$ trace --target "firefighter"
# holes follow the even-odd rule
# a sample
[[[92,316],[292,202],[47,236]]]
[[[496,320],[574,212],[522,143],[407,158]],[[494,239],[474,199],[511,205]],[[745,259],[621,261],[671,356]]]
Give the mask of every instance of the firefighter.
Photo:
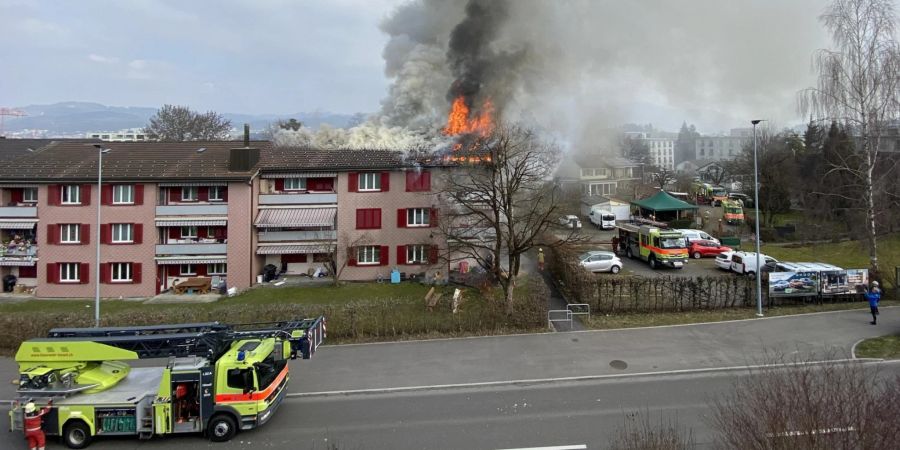
[[[24,424],[25,436],[30,450],[45,450],[45,435],[42,429],[42,417],[51,410],[52,400],[49,400],[47,406],[38,411],[34,402],[28,402],[25,406],[24,410],[25,414],[24,419]]]

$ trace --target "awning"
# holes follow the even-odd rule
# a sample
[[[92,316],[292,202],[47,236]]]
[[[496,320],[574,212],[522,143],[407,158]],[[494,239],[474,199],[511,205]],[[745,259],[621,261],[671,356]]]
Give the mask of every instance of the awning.
[[[0,261],[0,266],[34,266],[38,259],[25,260],[27,259],[4,259]]]
[[[157,184],[160,187],[167,187],[198,186],[227,186],[227,182],[205,182],[201,181],[199,182],[166,182]]]
[[[271,228],[329,226],[334,226],[335,222],[336,208],[295,208],[261,209],[256,221],[255,226],[259,228]]]
[[[210,216],[206,217],[200,216],[178,216],[180,217],[160,218],[156,218],[156,226],[161,227],[194,226],[225,226],[227,223],[227,217],[216,217]]]
[[[165,257],[159,257],[155,258],[157,264],[162,265],[198,264],[205,264],[226,263],[228,258],[224,255],[210,255],[206,256],[187,256]]]
[[[38,221],[37,219],[31,220],[20,220],[0,219],[0,229],[33,229]]]
[[[332,178],[337,176],[337,172],[291,172],[289,173],[272,173],[262,174],[260,178],[269,179],[301,178]]]
[[[36,184],[27,184],[14,183],[10,184],[3,184],[0,187],[5,188],[36,188],[39,186]]]
[[[259,246],[256,253],[261,255],[278,254],[312,254],[331,253],[334,247],[329,245],[303,244],[297,244],[295,245],[285,245]]]

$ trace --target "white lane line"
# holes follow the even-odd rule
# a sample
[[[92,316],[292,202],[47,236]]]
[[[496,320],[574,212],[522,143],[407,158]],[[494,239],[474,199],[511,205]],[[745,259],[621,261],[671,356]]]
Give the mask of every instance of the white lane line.
[[[502,449],[498,450],[582,450],[588,448],[583,444],[579,444],[577,445],[549,446],[545,447],[538,447],[520,448]]]

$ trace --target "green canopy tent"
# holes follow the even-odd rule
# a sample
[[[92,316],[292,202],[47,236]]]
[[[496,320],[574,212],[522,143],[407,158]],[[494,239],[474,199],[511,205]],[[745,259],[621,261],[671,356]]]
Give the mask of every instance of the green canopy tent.
[[[683,216],[682,212],[692,212],[698,209],[698,206],[681,200],[676,198],[664,191],[661,191],[652,196],[644,199],[632,201],[631,204],[640,208],[641,216],[646,217],[652,215],[655,221],[666,221],[679,219]]]

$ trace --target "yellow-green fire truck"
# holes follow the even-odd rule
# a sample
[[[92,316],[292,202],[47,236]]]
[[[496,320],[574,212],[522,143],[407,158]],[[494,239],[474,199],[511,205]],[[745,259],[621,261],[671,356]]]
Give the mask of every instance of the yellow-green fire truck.
[[[743,223],[744,219],[744,215],[742,206],[736,201],[732,200],[727,200],[722,202],[724,213],[724,218],[728,224],[737,225]]]
[[[648,262],[652,269],[658,269],[661,265],[681,269],[688,258],[686,240],[680,231],[668,230],[655,226],[630,223],[623,223],[617,226],[620,241],[624,246],[626,255],[630,258],[639,258]]]
[[[89,328],[60,328],[51,330],[48,337],[26,340],[16,354],[20,375],[17,399],[10,412],[10,430],[21,430],[24,406],[29,400],[41,405],[52,399],[52,410],[43,418],[43,430],[48,436],[58,435],[69,448],[85,448],[95,437],[132,435],[145,439],[158,435],[205,432],[213,442],[228,441],[239,431],[252,429],[267,423],[285,397],[288,380],[288,359],[310,358],[325,338],[325,317],[272,323],[225,325],[217,322],[136,327]],[[146,358],[169,358],[165,367],[130,367],[125,361]]]

